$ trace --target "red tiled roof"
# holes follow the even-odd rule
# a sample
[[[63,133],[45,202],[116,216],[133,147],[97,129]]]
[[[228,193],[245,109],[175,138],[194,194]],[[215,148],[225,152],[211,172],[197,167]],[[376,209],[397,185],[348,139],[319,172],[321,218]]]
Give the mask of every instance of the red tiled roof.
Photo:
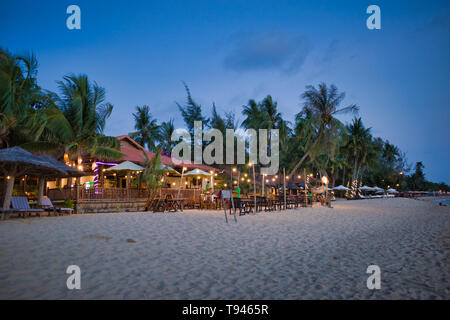
[[[121,145],[120,151],[125,155],[121,160],[125,161],[129,161],[142,164],[144,160],[144,157],[141,149],[144,149],[146,153],[148,158],[151,159],[155,154],[145,149],[135,141],[127,135],[123,135],[115,137],[120,141],[126,140],[130,143],[135,146],[135,148],[131,147],[126,147]],[[161,155],[161,162],[166,165],[173,166],[177,166],[179,167],[184,166],[188,168],[197,168],[201,169],[205,171],[218,170],[215,168],[207,165],[201,164],[195,164],[190,162],[184,161],[180,164],[175,164],[170,156]]]

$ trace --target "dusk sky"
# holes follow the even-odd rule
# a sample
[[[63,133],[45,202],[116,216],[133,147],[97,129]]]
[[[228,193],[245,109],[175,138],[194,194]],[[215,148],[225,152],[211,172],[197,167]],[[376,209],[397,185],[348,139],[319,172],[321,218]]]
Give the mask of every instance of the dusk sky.
[[[301,108],[300,96],[306,85],[324,82],[335,85],[347,94],[344,105],[355,103],[360,106],[360,115],[367,127],[372,127],[372,133],[395,144],[406,153],[410,164],[423,160],[427,180],[450,182],[449,114],[450,92],[450,1],[216,1],[45,1],[1,0],[0,5],[0,46],[15,53],[34,52],[39,62],[38,83],[45,89],[57,91],[56,81],[70,73],[85,73],[107,90],[107,100],[114,105],[114,112],[107,123],[106,134],[119,135],[133,131],[133,113],[137,105],[149,104],[153,116],[160,122],[174,118],[177,127],[185,126],[174,101],[183,103],[186,98],[182,81],[187,83],[195,100],[201,104],[205,114],[209,117],[213,101],[221,113],[234,111],[238,120],[243,120],[242,107],[250,99],[260,100],[269,94],[276,100],[285,119],[292,121]],[[76,3],[81,9],[81,30],[68,30],[66,26],[66,7]],[[381,30],[369,30],[366,26],[366,8],[373,3],[381,7]],[[339,118],[347,123],[351,116]]]

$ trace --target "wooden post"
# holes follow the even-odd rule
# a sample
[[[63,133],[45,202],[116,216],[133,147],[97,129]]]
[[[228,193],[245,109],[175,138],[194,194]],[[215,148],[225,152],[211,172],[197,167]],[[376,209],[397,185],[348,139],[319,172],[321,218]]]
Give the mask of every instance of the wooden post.
[[[256,192],[256,188],[255,171],[255,166],[256,165],[252,164],[253,177],[254,193],[254,214],[256,214],[256,209],[257,209],[256,207],[257,203]]]
[[[4,198],[2,212],[2,219],[3,221],[6,217],[6,211],[10,210],[11,199],[13,191],[15,179],[15,175],[10,175],[8,180],[7,176],[4,177],[7,178],[6,184],[6,188]]]
[[[76,180],[76,202],[75,211],[77,215],[79,212],[79,208],[80,192],[80,177],[77,177]]]
[[[286,203],[286,183],[285,168],[283,168],[283,189],[284,205],[284,210],[288,209],[287,208]]]
[[[177,198],[180,198],[180,194],[182,186],[183,180],[184,170],[184,166],[182,169],[182,173],[180,179],[180,183],[178,191]]]
[[[126,179],[126,186],[127,198],[129,201],[130,197],[130,172],[128,169],[126,173],[127,174]]]
[[[307,184],[306,169],[303,170],[304,185],[305,201],[305,206],[307,206]]]
[[[38,185],[38,193],[37,204],[40,208],[41,207],[45,183],[46,180],[44,176],[40,177],[39,176]]]
[[[265,194],[264,190],[265,184],[265,176],[266,175],[262,174],[262,195],[264,198]]]

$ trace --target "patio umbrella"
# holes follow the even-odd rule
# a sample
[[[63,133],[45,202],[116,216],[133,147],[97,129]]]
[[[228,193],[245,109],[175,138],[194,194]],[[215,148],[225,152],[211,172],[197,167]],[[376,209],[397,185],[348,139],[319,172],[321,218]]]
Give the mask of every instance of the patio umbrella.
[[[360,187],[359,190],[366,191],[375,191],[375,189],[371,187],[365,185],[365,186]]]
[[[67,172],[59,167],[19,147],[13,147],[0,150],[0,170],[7,179],[7,184],[3,204],[3,211],[2,218],[4,218],[5,211],[9,210],[14,184],[15,178],[25,175],[33,175],[38,176],[58,174],[67,174]]]
[[[158,168],[161,170],[163,170],[170,173],[177,175],[181,175],[178,171],[173,168],[167,165],[161,164],[160,165]]]
[[[184,176],[193,176],[203,178],[210,177],[211,175],[211,173],[206,172],[200,169],[196,168],[186,173],[184,173]],[[195,188],[194,190],[194,199],[195,197]]]
[[[391,189],[393,188],[385,190],[388,192],[386,193],[397,193],[399,192],[395,189]]]
[[[206,172],[200,169],[197,168],[183,174],[186,176],[187,176],[191,175],[194,176],[209,177],[211,176],[211,173]]]
[[[53,175],[47,175],[45,176],[52,177],[71,177],[69,176],[75,177],[79,177],[87,175],[83,172],[73,167],[68,166],[65,164],[49,156],[43,155],[42,155],[38,157],[45,161],[50,163],[65,172],[65,174],[61,173],[56,173]]]
[[[143,171],[145,168],[130,161],[125,161],[117,165],[108,168],[104,171]]]
[[[37,201],[38,205],[42,204],[43,191],[45,183],[45,178],[62,177],[80,177],[86,175],[85,173],[73,167],[68,166],[65,164],[49,156],[42,155],[38,157],[47,162],[52,164],[56,167],[66,172],[66,174],[59,173],[51,174],[44,174],[39,177],[38,188],[38,197]],[[79,185],[77,182],[77,194],[76,205],[79,201]]]
[[[333,188],[329,189],[331,190],[336,191],[346,191],[350,190],[350,189],[342,185],[338,185],[340,186],[337,186]]]
[[[124,161],[124,162],[106,169],[105,171],[125,171],[127,172],[126,179],[126,186],[127,198],[130,198],[129,186],[130,184],[130,176],[129,172],[132,171],[141,171],[145,170],[145,168],[130,161]]]
[[[376,186],[372,188],[377,192],[375,193],[383,193],[384,191],[384,189]]]

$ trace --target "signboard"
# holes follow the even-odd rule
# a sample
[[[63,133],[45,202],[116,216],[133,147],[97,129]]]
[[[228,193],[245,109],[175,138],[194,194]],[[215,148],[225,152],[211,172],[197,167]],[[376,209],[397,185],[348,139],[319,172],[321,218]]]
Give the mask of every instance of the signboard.
[[[237,222],[236,215],[236,209],[234,205],[234,201],[232,197],[232,191],[230,190],[222,190],[221,194],[223,209],[224,209],[225,219],[228,224],[228,220],[227,216],[225,199],[230,199],[231,206],[230,207],[230,215],[233,208],[234,219],[236,223]]]

